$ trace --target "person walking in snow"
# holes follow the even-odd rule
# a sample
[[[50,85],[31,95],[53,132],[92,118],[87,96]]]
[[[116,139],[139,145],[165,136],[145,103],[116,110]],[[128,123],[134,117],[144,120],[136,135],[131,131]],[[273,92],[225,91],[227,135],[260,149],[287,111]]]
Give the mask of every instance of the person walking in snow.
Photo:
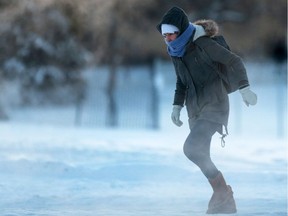
[[[233,68],[238,74],[230,83],[237,86],[242,97],[247,106],[256,104],[257,100],[256,94],[250,90],[249,83],[244,65],[240,57],[220,45],[211,38],[218,33],[218,27],[216,22],[212,20],[203,20],[190,23],[184,10],[178,7],[173,7],[165,13],[161,21],[156,27],[163,37],[167,46],[167,51],[173,62],[176,74],[176,88],[174,98],[173,108],[171,117],[174,124],[180,126],[183,124],[180,118],[181,109],[186,105],[189,121],[190,132],[184,144],[183,150],[188,159],[189,159],[199,167],[208,180],[213,190],[213,194],[209,202],[208,207],[207,214],[213,214],[224,213],[228,214],[237,212],[236,206],[231,186],[227,185],[223,176],[212,161],[210,155],[210,147],[212,136],[217,132],[225,136],[223,129],[224,125],[226,135],[229,113],[229,103],[228,94],[218,73],[205,62],[196,48],[198,45],[211,58],[213,62],[217,62]]]

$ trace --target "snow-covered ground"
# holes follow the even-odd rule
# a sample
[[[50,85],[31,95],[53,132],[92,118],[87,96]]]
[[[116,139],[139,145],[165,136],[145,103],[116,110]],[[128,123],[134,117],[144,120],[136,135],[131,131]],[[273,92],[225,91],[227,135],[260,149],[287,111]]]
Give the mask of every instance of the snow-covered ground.
[[[15,111],[12,121],[0,123],[0,216],[159,216],[204,216],[212,191],[207,181],[198,169],[183,155],[182,146],[189,131],[184,110],[181,117],[185,123],[182,128],[175,127],[170,121],[171,101],[173,94],[173,85],[163,85],[161,89],[161,128],[158,130],[122,128],[111,129],[85,126],[76,127],[71,124],[38,123],[40,113],[48,119],[55,119],[56,110],[30,110]],[[250,74],[252,88],[258,95],[258,105],[247,108],[242,102],[238,93],[231,95],[231,116],[229,124],[230,134],[226,139],[226,146],[222,149],[218,133],[214,136],[211,151],[214,162],[224,174],[228,183],[232,185],[238,208],[238,216],[256,215],[261,216],[287,216],[287,90],[285,85],[275,85],[274,76],[266,67],[261,76]],[[248,64],[249,71],[257,71],[262,65]],[[24,122],[24,117],[30,121]]]

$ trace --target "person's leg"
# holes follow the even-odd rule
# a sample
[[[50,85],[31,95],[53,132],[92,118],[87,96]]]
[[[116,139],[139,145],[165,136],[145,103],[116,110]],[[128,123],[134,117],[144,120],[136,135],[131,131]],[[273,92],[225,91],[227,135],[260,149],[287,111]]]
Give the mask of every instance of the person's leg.
[[[212,161],[210,155],[210,149],[211,139],[213,135],[217,130],[219,126],[219,124],[203,120],[199,120],[197,123],[193,124],[190,128],[190,132],[184,144],[183,150],[186,157],[198,166],[206,177],[209,179],[216,177],[219,171],[218,170]]]
[[[230,186],[226,184],[226,182],[222,174],[216,167],[212,161],[210,156],[210,152],[211,140],[213,135],[221,126],[219,124],[203,120],[199,120],[190,127],[190,133],[187,138],[184,144],[183,150],[185,155],[194,163],[200,168],[203,173],[207,178],[213,190],[213,194],[209,202],[207,214],[228,213],[236,213],[236,206],[233,195],[233,192]]]

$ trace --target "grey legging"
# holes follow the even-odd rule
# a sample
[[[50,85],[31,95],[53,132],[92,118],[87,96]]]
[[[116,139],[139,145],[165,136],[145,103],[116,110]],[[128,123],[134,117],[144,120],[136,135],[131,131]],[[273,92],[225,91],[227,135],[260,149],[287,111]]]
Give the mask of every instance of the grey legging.
[[[187,157],[189,159],[199,167],[203,173],[208,179],[212,179],[218,174],[218,170],[212,161],[210,155],[210,149],[211,141],[213,134],[221,128],[221,125],[219,124],[204,120],[199,120],[192,125],[190,125],[190,133],[187,138],[185,142],[183,147],[184,153]]]

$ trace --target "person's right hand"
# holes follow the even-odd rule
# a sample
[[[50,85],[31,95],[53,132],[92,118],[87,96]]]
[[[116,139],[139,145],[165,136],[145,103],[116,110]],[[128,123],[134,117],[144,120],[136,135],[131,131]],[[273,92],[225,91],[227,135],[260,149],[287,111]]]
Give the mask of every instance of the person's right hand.
[[[174,105],[173,108],[171,116],[171,118],[174,124],[178,126],[178,127],[182,126],[183,122],[180,119],[180,114],[182,107],[183,106],[178,105]]]

